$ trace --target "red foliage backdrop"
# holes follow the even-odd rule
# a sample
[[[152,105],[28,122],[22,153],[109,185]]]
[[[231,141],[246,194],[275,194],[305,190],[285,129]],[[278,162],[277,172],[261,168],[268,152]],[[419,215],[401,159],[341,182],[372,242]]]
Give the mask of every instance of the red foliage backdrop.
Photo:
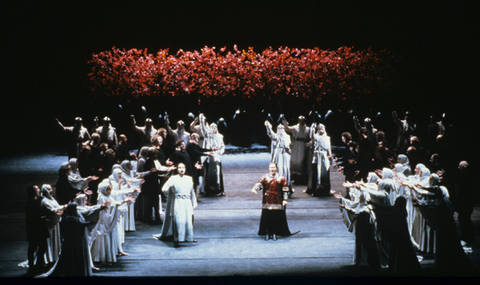
[[[276,50],[269,48],[260,53],[255,52],[251,46],[246,50],[239,50],[235,44],[233,51],[227,51],[225,46],[218,52],[212,47],[206,46],[199,51],[178,51],[175,56],[170,54],[168,49],[159,50],[156,55],[146,53],[148,49],[140,50],[135,49],[127,50],[113,47],[112,50],[93,54],[93,58],[88,62],[91,66],[91,71],[88,75],[92,92],[98,94],[124,96],[179,96],[189,94],[208,97],[217,96],[242,96],[249,97],[259,95],[270,96],[291,96],[314,99],[319,101],[322,96],[330,94],[344,98],[348,96],[359,96],[391,87],[394,77],[394,63],[398,61],[385,50],[375,53],[371,49],[356,51],[348,47],[341,47],[336,50],[304,49],[281,47]]]

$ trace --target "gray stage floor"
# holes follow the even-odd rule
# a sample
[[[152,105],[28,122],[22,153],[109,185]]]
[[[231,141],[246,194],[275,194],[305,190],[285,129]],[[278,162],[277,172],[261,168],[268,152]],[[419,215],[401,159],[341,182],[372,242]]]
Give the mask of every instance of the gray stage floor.
[[[209,197],[201,198],[195,211],[195,236],[199,243],[174,248],[172,243],[155,240],[151,236],[160,232],[161,226],[145,225],[137,221],[137,231],[126,233],[125,249],[130,256],[119,257],[119,261],[111,267],[102,267],[94,275],[98,277],[180,276],[189,277],[276,276],[328,276],[337,277],[360,276],[388,276],[388,271],[384,269],[375,272],[353,266],[354,235],[348,231],[343,223],[337,200],[333,196],[320,198],[311,197],[303,192],[307,186],[294,185],[296,192],[290,200],[287,209],[287,218],[291,232],[301,231],[289,238],[281,237],[276,241],[266,241],[256,234],[259,226],[261,196],[249,191],[260,177],[268,171],[269,152],[223,155],[223,166],[226,197]],[[2,182],[0,208],[0,277],[23,277],[27,268],[19,268],[18,264],[26,259],[27,247],[24,210],[26,185],[33,183],[40,185],[44,183],[56,184],[58,166],[68,158],[59,153],[45,153],[0,159],[0,176]],[[433,269],[433,256],[425,255],[421,263],[425,277],[441,275]],[[344,176],[331,171],[332,189],[345,193],[341,186]],[[480,263],[480,248],[478,242],[467,245],[473,248],[473,253],[468,255],[472,262],[478,267]],[[480,239],[480,214],[477,206],[473,216],[478,241]]]

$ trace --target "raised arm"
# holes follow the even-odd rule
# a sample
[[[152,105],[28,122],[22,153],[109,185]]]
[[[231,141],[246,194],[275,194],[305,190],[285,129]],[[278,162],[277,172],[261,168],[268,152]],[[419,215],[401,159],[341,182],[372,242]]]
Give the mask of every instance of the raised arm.
[[[273,140],[277,140],[276,134],[273,131],[272,126],[268,120],[266,120],[265,123],[266,129],[267,131],[267,135]]]

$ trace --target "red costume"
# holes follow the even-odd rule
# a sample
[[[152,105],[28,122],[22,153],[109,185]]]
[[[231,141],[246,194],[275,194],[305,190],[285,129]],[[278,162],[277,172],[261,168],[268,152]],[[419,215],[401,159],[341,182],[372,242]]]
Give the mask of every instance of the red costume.
[[[289,187],[285,177],[277,173],[275,176],[268,174],[264,175],[255,186],[256,191],[262,189],[262,212],[260,224],[259,235],[274,234],[284,236],[291,235],[288,226],[286,218],[286,208],[283,204],[283,201],[288,199]]]

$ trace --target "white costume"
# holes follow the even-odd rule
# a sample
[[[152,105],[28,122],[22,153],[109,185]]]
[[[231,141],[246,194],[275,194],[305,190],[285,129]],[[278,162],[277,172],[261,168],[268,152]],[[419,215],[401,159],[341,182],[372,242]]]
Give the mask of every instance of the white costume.
[[[205,181],[205,192],[217,192],[224,193],[223,180],[222,168],[221,161],[221,156],[225,151],[225,146],[224,142],[223,137],[217,130],[217,125],[213,122],[209,127],[207,124],[203,116],[200,121],[201,130],[205,137],[205,148],[209,149],[218,148],[218,150],[212,152],[213,156],[209,156],[207,162],[206,172],[204,177]],[[216,185],[212,182],[215,181]]]
[[[308,126],[298,124],[293,126],[289,126],[285,119],[283,123],[286,132],[291,134],[292,138],[293,144],[291,148],[291,159],[290,170],[292,175],[307,176],[306,160],[307,158],[307,149],[306,144],[309,141],[310,129]]]
[[[76,189],[81,191],[85,190],[88,186],[88,182],[87,178],[83,178],[80,173],[77,167],[77,158],[72,158],[68,161],[68,165],[69,163],[71,167],[70,175],[69,173],[68,180],[69,182],[72,187]]]
[[[271,124],[267,121],[265,121],[265,125],[267,130],[267,134],[272,141],[272,152],[271,161],[276,163],[279,174],[285,177],[288,185],[291,186],[290,165],[291,156],[290,153],[291,140],[289,134],[285,133],[283,124],[277,127],[277,133],[273,132]]]
[[[328,157],[332,154],[331,149],[330,137],[326,133],[324,124],[319,124],[318,127],[325,131],[321,135],[317,129],[317,123],[313,123],[310,129],[310,138],[313,143],[313,157],[310,163],[312,165],[310,170],[309,177],[308,187],[306,192],[312,196],[321,195],[328,195],[330,191],[330,178],[329,174],[330,168],[330,161]]]
[[[42,187],[41,192],[42,196],[44,197],[41,202],[42,208],[47,209],[48,214],[45,216],[48,220],[48,226],[49,236],[47,239],[47,249],[45,253],[45,262],[46,264],[54,262],[58,259],[61,250],[61,246],[60,227],[61,216],[56,214],[55,211],[63,209],[63,206],[60,206],[56,200],[51,196],[48,190],[51,186],[45,183]]]
[[[118,223],[121,216],[127,211],[129,202],[126,204],[116,200],[108,192],[108,188],[111,187],[108,179],[106,179],[98,185],[99,193],[97,204],[100,205],[104,204],[107,200],[110,201],[110,205],[108,209],[101,211],[99,219],[95,227],[92,231],[92,237],[93,243],[91,248],[93,261],[96,262],[116,262],[117,260],[116,256],[118,252],[118,243],[120,243],[118,236]]]
[[[412,236],[422,252],[433,253],[434,249],[434,232],[427,224],[426,220],[423,216],[418,207],[413,207],[413,217],[412,232]],[[416,168],[419,168],[421,172],[418,179],[416,184],[419,184],[423,186],[429,186],[429,181],[430,171],[422,164],[417,164]],[[427,204],[431,202],[426,198],[420,198],[419,200],[423,203]],[[412,191],[412,197],[417,198],[418,194]],[[415,180],[415,178],[411,180]]]
[[[165,218],[162,228],[161,234],[153,236],[161,240],[173,235],[174,241],[176,242],[193,241],[193,218],[194,214],[193,209],[195,209],[197,205],[195,193],[193,186],[193,178],[184,174],[182,178],[180,175],[174,175],[168,179],[162,188],[163,193],[167,196],[167,202]]]

